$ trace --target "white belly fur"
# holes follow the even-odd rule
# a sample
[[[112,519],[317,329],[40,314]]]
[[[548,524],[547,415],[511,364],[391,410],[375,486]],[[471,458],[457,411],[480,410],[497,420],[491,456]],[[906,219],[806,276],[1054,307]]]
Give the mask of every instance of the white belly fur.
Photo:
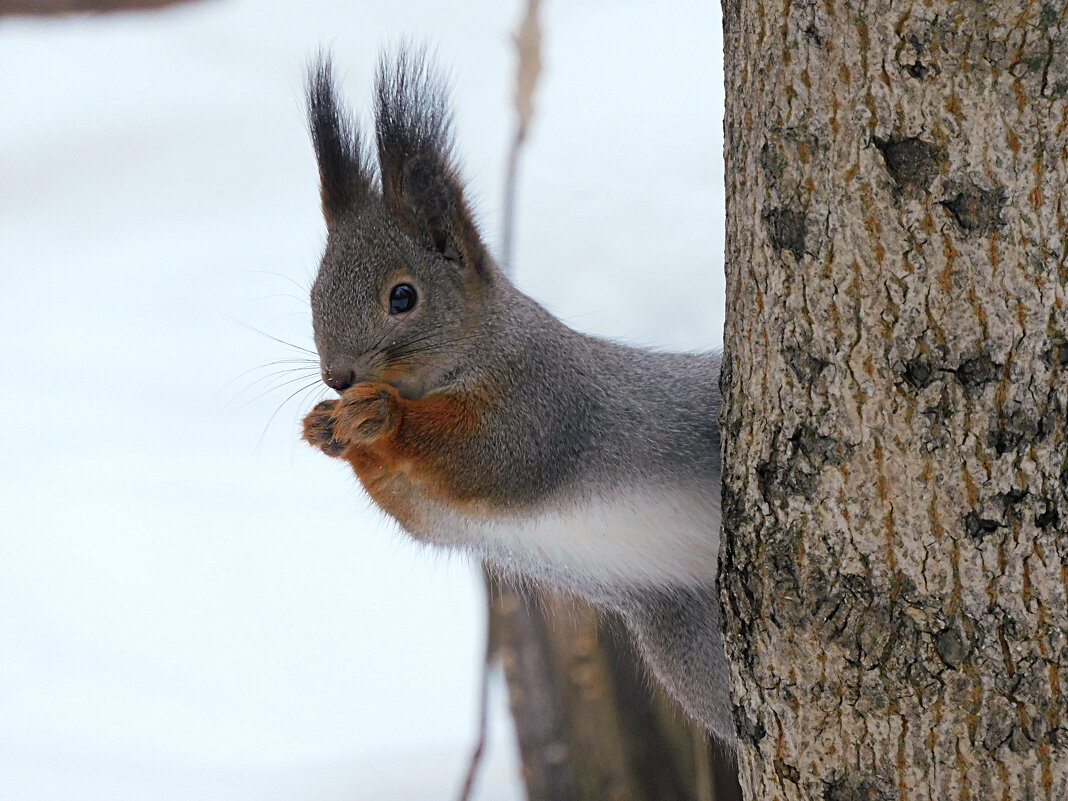
[[[471,517],[449,513],[426,538],[437,543],[471,548],[503,568],[551,580],[566,577],[568,582],[610,588],[622,585],[635,587],[706,586],[716,577],[720,515],[718,488],[699,492],[676,489],[655,494],[647,490],[619,491],[607,497],[593,497],[566,507],[548,508],[527,516]]]

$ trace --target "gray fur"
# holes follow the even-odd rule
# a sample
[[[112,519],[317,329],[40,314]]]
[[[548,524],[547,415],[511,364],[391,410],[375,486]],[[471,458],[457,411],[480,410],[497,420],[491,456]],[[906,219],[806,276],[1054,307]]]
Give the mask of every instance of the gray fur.
[[[497,546],[466,533],[467,518],[443,509],[441,524],[410,533],[425,540],[460,545],[504,569],[564,587],[622,615],[655,674],[695,719],[726,744],[734,740],[723,647],[720,635],[715,571],[719,522],[720,444],[718,429],[720,355],[660,353],[621,345],[573,331],[512,285],[489,257],[468,209],[449,149],[448,114],[440,84],[418,55],[402,54],[393,65],[386,61],[379,73],[377,123],[382,194],[356,158],[320,158],[325,198],[330,197],[327,246],[311,297],[315,339],[325,372],[351,372],[355,381],[387,380],[412,401],[440,391],[488,391],[496,399],[477,430],[449,456],[460,484],[502,516],[517,520],[561,511],[580,515],[584,505],[619,497],[692,498],[708,513],[699,519],[702,558],[708,574],[621,581],[607,574],[568,568],[564,561],[539,558],[538,550]],[[360,153],[355,136],[338,109],[327,65],[313,70],[309,101],[318,153]],[[414,312],[402,317],[388,315],[388,292],[399,280],[415,285],[420,301]],[[358,171],[361,181],[329,174],[335,164]],[[559,550],[597,550],[597,543],[560,543]],[[652,549],[667,533],[652,527],[647,533]],[[353,136],[349,147],[335,142]]]

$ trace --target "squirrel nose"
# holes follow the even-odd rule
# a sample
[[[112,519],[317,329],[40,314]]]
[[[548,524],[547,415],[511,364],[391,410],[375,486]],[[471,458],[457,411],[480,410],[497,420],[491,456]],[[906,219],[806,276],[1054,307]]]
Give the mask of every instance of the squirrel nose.
[[[356,383],[355,371],[350,368],[332,368],[327,366],[322,368],[322,380],[330,387],[339,393],[347,389]]]

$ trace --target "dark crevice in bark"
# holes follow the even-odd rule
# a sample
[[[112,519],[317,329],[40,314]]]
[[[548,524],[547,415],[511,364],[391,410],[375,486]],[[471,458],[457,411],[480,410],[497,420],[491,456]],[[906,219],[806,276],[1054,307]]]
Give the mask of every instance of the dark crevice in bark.
[[[969,182],[958,187],[954,187],[956,194],[941,203],[950,213],[955,221],[966,233],[985,234],[1005,224],[1001,215],[1006,200],[1004,191],[1000,186],[988,191],[973,183]]]
[[[855,771],[838,776],[826,783],[823,795],[823,801],[893,801],[898,798],[895,785],[889,777],[876,776],[862,771]]]
[[[874,144],[883,156],[888,172],[898,185],[909,188],[927,189],[945,166],[947,156],[945,148],[924,141],[916,137],[874,139]]]
[[[763,219],[770,243],[777,250],[791,252],[798,261],[804,256],[807,231],[806,214],[787,208],[773,208],[765,211],[763,215]]]
[[[915,388],[923,388],[933,381],[935,377],[935,373],[930,364],[923,360],[918,359],[907,363],[905,366],[904,375],[906,381]]]
[[[954,373],[960,384],[966,388],[977,388],[998,378],[1003,366],[994,363],[988,355],[983,354],[974,358],[962,361]]]
[[[903,66],[903,69],[912,77],[921,80],[925,78],[931,70],[917,59],[913,64]]]
[[[980,540],[1004,527],[1003,522],[983,517],[977,512],[973,511],[966,514],[963,521],[964,530],[967,536],[975,540]]]

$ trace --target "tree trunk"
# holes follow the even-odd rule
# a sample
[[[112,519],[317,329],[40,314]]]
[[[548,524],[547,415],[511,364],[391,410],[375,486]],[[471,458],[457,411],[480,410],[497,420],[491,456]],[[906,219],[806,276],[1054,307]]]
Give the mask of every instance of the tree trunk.
[[[749,800],[1068,799],[1068,729],[1064,683],[1068,677],[1068,440],[1068,239],[1068,13],[1063,2],[925,0],[919,2],[738,0],[725,4],[728,291],[725,375],[722,595],[738,727],[742,787]]]

